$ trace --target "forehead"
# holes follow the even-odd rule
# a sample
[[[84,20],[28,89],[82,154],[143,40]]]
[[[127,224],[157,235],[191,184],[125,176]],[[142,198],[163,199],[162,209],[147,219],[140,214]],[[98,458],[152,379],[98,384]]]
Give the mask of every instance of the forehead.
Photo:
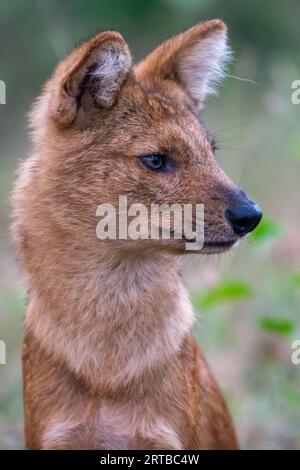
[[[166,152],[176,150],[177,154],[200,154],[204,151],[211,151],[211,136],[193,109],[190,103],[184,96],[168,95],[157,89],[153,89],[140,86],[135,86],[125,94],[117,107],[115,118],[115,125],[118,129],[119,139],[127,141],[135,148],[138,153],[153,152]]]

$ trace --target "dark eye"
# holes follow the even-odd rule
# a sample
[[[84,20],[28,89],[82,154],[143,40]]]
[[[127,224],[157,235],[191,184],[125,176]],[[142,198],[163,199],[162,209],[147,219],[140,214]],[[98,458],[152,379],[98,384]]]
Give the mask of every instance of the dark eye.
[[[153,153],[155,154],[152,154],[140,157],[140,159],[144,166],[148,169],[152,171],[158,172],[163,171],[167,172],[172,170],[175,169],[176,163],[171,157],[161,154],[157,153]]]

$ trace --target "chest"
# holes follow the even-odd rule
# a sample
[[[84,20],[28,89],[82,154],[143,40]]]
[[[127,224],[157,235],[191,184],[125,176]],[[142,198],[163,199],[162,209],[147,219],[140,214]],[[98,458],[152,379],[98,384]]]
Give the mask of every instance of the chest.
[[[70,417],[67,419],[62,414],[55,417],[51,420],[42,438],[42,447],[45,449],[103,449],[107,450],[148,449],[181,449],[182,445],[174,425],[165,417],[158,414],[156,410],[144,404],[136,405],[135,407],[111,405],[102,404],[89,410],[82,411],[81,415]]]

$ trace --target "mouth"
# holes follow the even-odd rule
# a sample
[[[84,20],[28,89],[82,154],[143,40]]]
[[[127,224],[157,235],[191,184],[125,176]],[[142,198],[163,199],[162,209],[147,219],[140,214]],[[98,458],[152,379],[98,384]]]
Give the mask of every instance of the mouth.
[[[238,245],[239,241],[240,240],[234,239],[230,239],[232,240],[220,241],[210,241],[204,242],[203,248],[200,252],[213,254],[216,253],[221,253],[226,251]]]
[[[198,253],[209,254],[221,253],[226,251],[230,249],[239,244],[239,240],[237,239],[229,239],[231,240],[209,241],[205,241],[202,248],[200,250],[196,250]],[[191,242],[196,241],[194,240],[189,240],[184,237],[186,241]]]
[[[228,240],[224,241],[210,241],[204,242],[203,248],[220,248],[225,249],[230,248],[239,241],[237,240]]]

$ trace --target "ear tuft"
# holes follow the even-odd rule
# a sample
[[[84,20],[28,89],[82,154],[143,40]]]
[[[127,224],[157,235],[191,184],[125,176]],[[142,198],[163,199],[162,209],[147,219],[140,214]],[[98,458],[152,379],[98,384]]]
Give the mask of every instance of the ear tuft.
[[[88,75],[87,86],[95,100],[100,106],[107,107],[111,107],[114,103],[115,96],[121,87],[131,64],[128,58],[128,54],[121,48],[114,46],[103,49],[98,57],[97,62],[90,68]]]
[[[226,31],[215,31],[203,39],[197,42],[181,52],[178,57],[178,77],[183,87],[196,103],[203,103],[207,95],[213,95],[217,94],[216,88],[225,76],[228,63],[231,61],[232,55],[231,51],[227,43]]]
[[[123,84],[131,68],[131,56],[127,44],[119,33],[110,31],[100,33],[89,41],[81,45],[78,49],[74,50],[68,58],[59,65],[54,75],[54,94],[51,101],[53,117],[64,125],[69,125],[74,120],[81,105],[83,96],[87,93],[94,104],[100,107],[108,108],[114,105]]]
[[[163,43],[141,62],[136,69],[137,76],[149,80],[155,78],[174,81],[183,88],[193,101],[196,108],[201,108],[207,94],[216,94],[216,85],[221,81],[225,74],[227,65],[230,61],[232,56],[230,49],[227,43],[227,29],[225,24],[220,20],[211,20],[199,24]]]

